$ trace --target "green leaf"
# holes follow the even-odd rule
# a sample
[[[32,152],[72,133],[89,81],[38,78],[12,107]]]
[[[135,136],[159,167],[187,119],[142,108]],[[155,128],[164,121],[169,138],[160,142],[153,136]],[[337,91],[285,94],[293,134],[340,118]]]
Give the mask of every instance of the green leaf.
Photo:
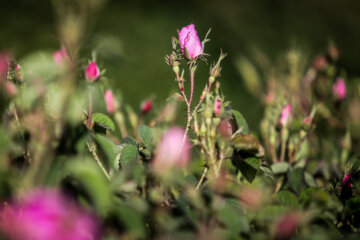
[[[294,191],[299,192],[302,185],[303,168],[295,168],[295,169],[288,171],[288,180],[290,184],[290,185]]]
[[[122,150],[121,152],[120,159],[121,164],[124,165],[134,161],[136,161],[136,160],[138,156],[138,148],[132,145],[125,145]]]
[[[294,208],[298,207],[299,205],[298,199],[297,198],[294,194],[289,191],[279,191],[275,196],[276,201],[280,203],[279,204],[287,206]]]
[[[266,176],[272,180],[273,181],[275,181],[274,176],[274,174],[270,166],[266,164],[261,164],[260,169],[265,175]]]
[[[152,147],[152,139],[153,133],[152,129],[147,126],[143,125],[140,125],[138,128],[138,133],[141,140],[143,144],[146,148],[151,149]]]
[[[272,170],[275,175],[279,174],[283,174],[287,172],[290,166],[291,165],[287,162],[280,162],[273,164],[271,167]]]
[[[252,155],[256,157],[263,157],[264,155],[264,149],[260,143],[255,137],[251,135],[246,135],[241,133],[237,133],[231,140],[231,144],[237,152],[238,151],[245,152]]]
[[[94,113],[93,115],[92,113],[92,118],[95,124],[96,124],[106,129],[108,129],[112,131],[115,131],[115,125],[111,118],[104,114],[100,113]]]
[[[118,171],[118,167],[116,163],[115,165],[117,155],[120,153],[123,147],[124,146],[118,145],[117,145],[110,139],[105,135],[98,134],[94,134],[94,136],[93,136],[96,142],[101,148],[101,149],[105,154],[109,161],[110,166],[115,167]]]
[[[234,152],[232,162],[246,179],[248,182],[252,182],[254,179],[259,168],[261,163],[261,159],[259,158],[251,157],[243,159],[235,150]]]
[[[121,144],[125,144],[132,145],[138,147],[138,143],[133,137],[129,136],[128,136],[124,138],[123,138],[121,142]]]
[[[145,229],[144,227],[145,225],[142,218],[141,214],[130,206],[121,204],[123,205],[119,205],[115,207],[117,215],[121,221],[131,233],[134,239],[141,238],[143,238],[145,234]]]
[[[236,120],[237,125],[238,129],[243,129],[240,132],[244,134],[248,134],[250,133],[248,125],[245,119],[242,114],[238,111],[234,110],[232,110],[232,118]]]
[[[306,172],[304,174],[304,179],[306,184],[310,187],[317,187],[317,186],[316,182],[314,178],[310,173]]]
[[[226,203],[223,208],[219,211],[219,219],[232,231],[236,233],[242,232],[243,233],[248,233],[250,230],[250,226],[248,221],[245,216],[245,215],[239,213],[236,208],[227,202]]]

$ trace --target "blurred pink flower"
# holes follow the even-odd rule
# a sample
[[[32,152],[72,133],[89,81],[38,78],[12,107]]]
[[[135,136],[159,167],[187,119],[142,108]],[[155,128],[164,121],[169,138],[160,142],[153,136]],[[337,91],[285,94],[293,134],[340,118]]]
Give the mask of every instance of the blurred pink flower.
[[[160,143],[159,143],[155,157],[153,161],[153,166],[155,171],[164,173],[172,167],[183,167],[187,165],[190,159],[190,144],[187,138],[182,148],[182,144],[183,138],[185,132],[182,128],[176,127],[172,127],[163,135]]]
[[[47,239],[56,240],[94,240],[99,238],[99,227],[96,218],[78,207],[72,202],[62,196],[59,191],[47,189],[48,190],[38,190],[31,193],[19,201],[12,204],[4,208],[1,213],[0,226],[3,233],[11,239],[18,240],[43,240]]]
[[[0,55],[0,80],[5,78],[7,74],[8,68],[8,64],[9,54],[5,52],[1,52]]]
[[[56,65],[61,66],[59,67],[63,66],[63,65],[65,61],[69,61],[69,57],[65,48],[63,46],[62,48],[58,50],[53,53],[53,59]]]
[[[333,95],[336,99],[341,100],[345,98],[346,96],[346,85],[344,79],[340,77],[338,77],[332,88]]]
[[[221,110],[221,106],[222,104],[220,99],[218,98],[216,98],[214,107],[214,111],[217,116],[219,114]]]
[[[151,111],[153,107],[153,103],[152,99],[148,99],[144,101],[143,101],[141,105],[141,112],[145,114]]]
[[[280,121],[280,124],[284,127],[289,125],[292,120],[291,105],[289,104],[285,106],[284,106],[282,110]]]
[[[296,231],[296,230],[301,223],[301,218],[298,213],[294,212],[290,212],[279,217],[275,224],[275,231],[274,236],[275,234],[275,239],[289,239],[295,235]]]
[[[105,95],[104,95],[107,107],[107,111],[110,113],[114,113],[115,109],[114,101],[114,97],[112,91],[109,89],[108,89],[105,91]]]
[[[197,34],[197,32],[194,25],[190,24],[189,26],[183,27],[179,33],[179,37],[180,47],[182,51],[183,55],[185,55],[185,51],[184,48],[186,49],[191,60],[197,57],[203,53],[202,45]]]
[[[87,67],[85,72],[86,78],[89,82],[93,82],[99,78],[100,76],[100,71],[95,61],[92,61]]]

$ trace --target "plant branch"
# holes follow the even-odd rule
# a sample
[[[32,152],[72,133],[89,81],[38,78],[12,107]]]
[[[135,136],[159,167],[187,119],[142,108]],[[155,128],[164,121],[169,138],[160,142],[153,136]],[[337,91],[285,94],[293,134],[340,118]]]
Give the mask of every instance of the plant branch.
[[[209,169],[208,165],[207,167],[206,165],[203,170],[202,175],[199,181],[196,186],[196,190],[198,190],[201,186],[205,179],[207,173]]]
[[[101,161],[97,155],[96,150],[94,145],[92,145],[88,142],[87,141],[87,146],[90,152],[97,163],[104,174],[108,181],[111,181],[111,179],[108,173],[103,165]]]

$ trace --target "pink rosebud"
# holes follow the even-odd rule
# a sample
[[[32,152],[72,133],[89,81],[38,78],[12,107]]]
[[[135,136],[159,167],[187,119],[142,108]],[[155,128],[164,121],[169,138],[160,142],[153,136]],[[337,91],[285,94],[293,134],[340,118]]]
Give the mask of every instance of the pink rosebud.
[[[346,85],[344,79],[340,77],[338,77],[332,88],[333,95],[335,99],[341,100],[345,98],[346,96]]]
[[[5,88],[7,93],[8,93],[9,96],[13,97],[17,95],[17,89],[16,87],[12,82],[8,81],[5,84]]]
[[[141,111],[143,114],[147,114],[148,113],[152,110],[153,106],[153,102],[152,99],[148,99],[144,101],[143,101],[141,105]]]
[[[311,127],[310,128],[313,126],[314,122],[314,118],[311,116],[307,116],[309,117],[305,117],[303,120],[303,125],[307,127]]]
[[[280,121],[281,126],[285,127],[289,125],[290,124],[292,120],[291,105],[289,104],[285,106],[284,106],[282,110]]]
[[[105,91],[105,95],[104,95],[107,107],[107,111],[110,113],[114,113],[115,109],[114,101],[114,97],[112,91],[109,89],[108,89]]]
[[[298,213],[295,212],[291,212],[279,217],[275,225],[275,239],[289,239],[295,235],[297,229],[301,222],[301,219]]]
[[[153,161],[153,167],[155,171],[162,173],[166,173],[170,168],[175,167],[183,167],[187,165],[190,159],[190,144],[187,138],[183,146],[182,145],[183,138],[185,131],[181,128],[177,127],[173,127],[167,131],[162,137],[161,142],[159,143],[155,157]]]
[[[48,189],[46,190],[38,190],[29,194],[24,198],[3,209],[1,213],[0,227],[3,233],[11,239],[18,240],[42,240],[46,239],[59,240],[90,240],[99,238],[99,227],[98,223],[94,217],[80,208],[60,194],[58,191]]]
[[[69,63],[69,57],[65,48],[63,46],[62,48],[58,50],[53,53],[53,59],[56,65],[59,65],[57,66],[62,67],[65,61],[68,61]]]
[[[190,24],[189,26],[183,27],[179,33],[179,37],[180,47],[184,56],[185,56],[185,52],[184,48],[185,48],[191,60],[197,57],[203,53],[202,45],[198,36],[194,25]]]
[[[232,136],[234,132],[233,130],[233,126],[232,126],[230,121],[226,119],[223,120],[222,119],[217,127],[217,132],[223,137],[227,139],[231,137]]]
[[[353,196],[353,188],[352,179],[350,175],[351,174],[346,174],[342,182],[340,192],[340,197],[342,200],[346,200]]]
[[[86,78],[89,82],[93,82],[99,78],[100,76],[100,71],[95,61],[92,61],[87,67],[85,72]]]
[[[219,114],[221,110],[221,106],[222,104],[220,99],[218,98],[216,98],[214,107],[214,111],[217,116]]]

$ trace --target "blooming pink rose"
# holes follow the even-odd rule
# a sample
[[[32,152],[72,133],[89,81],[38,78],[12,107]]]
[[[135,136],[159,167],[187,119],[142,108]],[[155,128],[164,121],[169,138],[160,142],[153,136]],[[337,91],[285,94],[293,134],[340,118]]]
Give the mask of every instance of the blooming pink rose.
[[[187,165],[190,159],[190,144],[187,138],[182,148],[183,137],[185,132],[182,128],[177,127],[173,127],[167,131],[162,137],[161,142],[159,143],[155,157],[153,161],[153,168],[158,172],[165,172],[171,168],[176,166],[178,167],[182,167]]]
[[[184,47],[186,49],[191,60],[197,57],[203,53],[202,45],[197,34],[197,32],[194,25],[190,24],[189,26],[183,27],[179,33],[179,37],[180,47],[182,51],[183,55],[185,55]]]
[[[141,112],[145,114],[151,111],[153,107],[153,103],[152,99],[149,99],[145,100],[143,103],[142,101],[141,108]]]
[[[110,113],[114,113],[115,109],[114,102],[114,97],[112,91],[109,89],[108,88],[105,92],[105,95],[104,95],[107,106],[107,111]]]
[[[100,71],[95,61],[92,61],[87,67],[85,72],[86,78],[89,82],[93,82],[99,78],[100,76]]]
[[[289,104],[285,106],[284,106],[282,110],[280,121],[280,123],[284,128],[284,126],[288,126],[292,120],[291,105]]]
[[[221,110],[221,106],[222,104],[220,99],[218,98],[216,98],[214,107],[214,111],[217,116],[219,114]]]
[[[78,207],[63,196],[58,191],[49,189],[45,190],[38,190],[31,193],[19,201],[12,204],[4,208],[1,212],[0,227],[3,233],[11,239],[18,240],[43,240],[47,239],[58,240],[94,240],[99,238],[99,226],[95,218],[91,215]]]
[[[340,77],[338,77],[332,88],[333,95],[335,99],[341,100],[345,98],[346,96],[346,85],[344,79]]]

